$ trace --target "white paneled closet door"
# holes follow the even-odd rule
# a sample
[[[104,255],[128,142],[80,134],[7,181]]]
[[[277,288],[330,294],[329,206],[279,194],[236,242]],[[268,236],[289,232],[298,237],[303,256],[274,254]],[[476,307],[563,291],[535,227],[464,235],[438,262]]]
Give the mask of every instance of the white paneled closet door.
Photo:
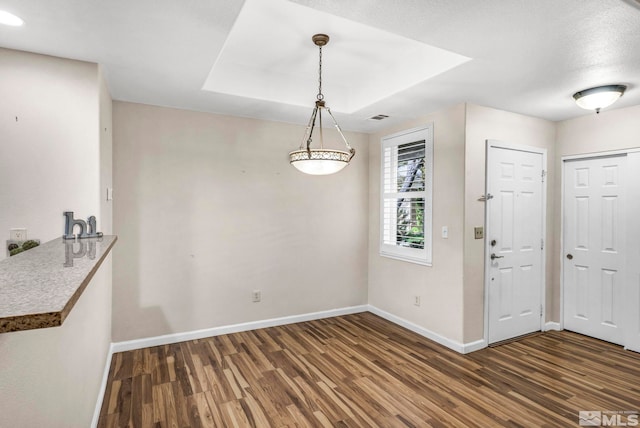
[[[625,295],[625,311],[626,315],[625,330],[625,348],[633,351],[640,352],[640,152],[632,152],[628,154],[627,161],[628,178],[627,183],[628,204],[627,221],[627,270],[627,289]]]
[[[619,344],[626,343],[625,326],[628,322],[626,298],[628,281],[625,266],[627,254],[625,226],[627,222],[626,173],[627,154],[603,157],[564,161],[563,230],[563,284],[564,328],[593,337]]]

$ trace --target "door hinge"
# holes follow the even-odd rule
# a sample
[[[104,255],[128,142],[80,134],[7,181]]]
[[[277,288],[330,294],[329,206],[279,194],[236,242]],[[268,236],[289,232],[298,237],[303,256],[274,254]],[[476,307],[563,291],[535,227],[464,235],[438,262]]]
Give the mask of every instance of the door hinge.
[[[542,182],[545,182],[546,172],[546,170],[542,170],[541,172]]]
[[[541,238],[541,250],[545,249],[544,248],[544,240],[545,239]]]
[[[541,303],[540,308],[540,317],[544,316],[543,315],[543,306]]]

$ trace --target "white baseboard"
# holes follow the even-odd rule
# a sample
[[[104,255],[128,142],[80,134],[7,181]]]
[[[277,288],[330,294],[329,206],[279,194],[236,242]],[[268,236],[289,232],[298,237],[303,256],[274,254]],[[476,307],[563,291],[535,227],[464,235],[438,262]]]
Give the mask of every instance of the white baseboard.
[[[372,305],[368,305],[368,311],[381,317],[393,323],[408,329],[426,338],[442,345],[459,353],[464,354],[478,350],[487,347],[487,342],[483,339],[465,344],[453,340],[431,331],[409,321],[382,310]]]
[[[92,428],[96,428],[98,424],[101,410],[107,385],[108,377],[109,372],[113,353],[114,353],[114,345],[115,344],[111,343],[109,348],[102,379],[94,413],[91,425]]]
[[[338,316],[364,312],[368,310],[368,305],[360,305],[349,307],[329,310],[311,313],[275,318],[270,319],[223,326],[146,338],[113,343],[112,348],[113,353],[169,344],[215,336],[277,326]]]
[[[559,322],[546,322],[544,326],[544,331],[550,331],[552,330],[557,331],[561,331],[562,329]]]
[[[488,345],[486,340],[485,339],[481,339],[476,341],[463,344],[463,348],[462,353],[465,354],[480,350],[486,348]]]

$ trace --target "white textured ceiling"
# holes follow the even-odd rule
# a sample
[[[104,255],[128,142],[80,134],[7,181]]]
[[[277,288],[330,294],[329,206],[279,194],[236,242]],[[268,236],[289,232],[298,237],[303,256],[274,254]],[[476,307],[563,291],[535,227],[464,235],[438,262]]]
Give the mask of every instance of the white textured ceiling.
[[[468,61],[469,58],[407,38],[284,0],[246,0],[244,5],[204,85],[204,90],[306,107],[312,106],[318,92],[318,49],[311,40],[314,33],[330,34],[330,43],[323,48],[323,93],[329,106],[336,112],[353,113]],[[304,51],[303,55],[293,57],[290,53]],[[273,25],[274,22],[296,24],[292,25]],[[308,37],[299,37],[302,30]]]
[[[369,132],[448,106],[465,101],[552,120],[560,120],[593,113],[578,109],[571,96],[575,91],[602,84],[627,84],[627,93],[612,108],[640,104],[640,5],[632,0],[325,0],[290,0],[296,4],[404,38],[459,54],[472,60],[425,80],[407,81],[405,87],[388,91],[389,95],[349,113],[335,113],[343,129]],[[15,13],[26,21],[22,28],[0,26],[0,46],[94,62],[103,64],[113,99],[305,124],[315,98],[316,69],[309,75],[311,92],[301,95],[310,101],[307,107],[297,102],[274,102],[249,94],[242,96],[202,89],[243,7],[243,0],[0,0],[0,8]],[[285,27],[297,42],[285,44],[279,60],[290,64],[317,61],[317,48],[308,41],[312,34],[319,31],[296,19],[265,16],[264,24],[254,37],[270,47],[270,31]],[[330,104],[329,88],[342,82],[331,82],[330,73],[352,73],[363,80],[380,79],[385,70],[392,74],[397,58],[390,64],[383,48],[379,58],[374,58],[370,72],[337,71],[343,61],[331,61],[331,56],[338,58],[347,52],[337,52],[341,46],[346,50],[368,41],[347,32],[336,36],[325,49],[325,93]],[[277,70],[279,65],[266,62],[255,65],[261,70]],[[366,119],[378,113],[391,116],[380,123]],[[263,4],[276,6],[284,0],[259,0]],[[290,88],[295,97],[300,89]]]

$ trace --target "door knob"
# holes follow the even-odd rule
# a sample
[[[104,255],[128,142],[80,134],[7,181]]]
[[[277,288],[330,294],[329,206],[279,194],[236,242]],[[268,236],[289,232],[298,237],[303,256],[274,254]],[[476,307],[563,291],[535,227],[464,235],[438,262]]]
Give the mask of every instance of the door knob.
[[[566,255],[567,259],[571,260],[573,259],[573,255],[572,254],[568,254]]]
[[[505,256],[498,256],[494,253],[492,253],[490,257],[492,261],[493,260],[500,258],[502,258]]]

